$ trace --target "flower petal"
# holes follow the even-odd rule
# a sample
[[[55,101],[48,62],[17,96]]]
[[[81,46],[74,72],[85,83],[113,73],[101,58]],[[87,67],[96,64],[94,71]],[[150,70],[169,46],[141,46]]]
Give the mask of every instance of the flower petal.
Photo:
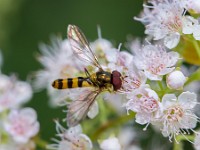
[[[190,114],[187,115],[187,114],[183,117],[180,123],[181,124],[180,128],[189,129],[195,128],[197,124],[197,119],[196,119],[194,114],[190,113]],[[193,116],[195,117],[190,117]]]
[[[193,35],[196,40],[200,40],[200,25],[196,25],[194,28],[194,30]]]
[[[176,103],[177,99],[175,95],[176,94],[165,94],[162,99],[162,101],[163,109],[167,108],[171,106],[175,103]]]
[[[151,114],[143,113],[137,113],[135,117],[136,118],[136,122],[142,125],[146,124],[146,123],[150,122],[151,118]]]
[[[180,40],[180,34],[176,33],[178,34],[172,34],[168,36],[167,35],[164,39],[164,44],[167,48],[171,49],[176,47],[178,44]]]
[[[99,112],[99,109],[97,101],[95,101],[93,105],[91,107],[87,115],[90,119],[92,119],[96,117]]]
[[[179,95],[178,100],[178,101],[182,106],[184,108],[191,109],[195,107],[193,106],[195,106],[197,101],[197,97],[195,93],[192,93],[188,91],[187,92],[183,92],[183,93]]]

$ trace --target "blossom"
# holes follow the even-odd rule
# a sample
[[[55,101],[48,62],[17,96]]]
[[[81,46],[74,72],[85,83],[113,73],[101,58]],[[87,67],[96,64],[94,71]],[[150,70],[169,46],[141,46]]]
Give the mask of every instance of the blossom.
[[[76,59],[74,55],[68,40],[66,39],[63,40],[59,38],[53,36],[52,41],[52,45],[40,44],[40,49],[41,53],[37,58],[39,62],[43,65],[44,69],[42,69],[36,72],[36,78],[34,82],[34,86],[36,90],[43,89],[41,88],[46,88],[51,101],[52,106],[56,106],[62,102],[64,100],[69,97],[70,97],[70,93],[73,93],[69,90],[57,90],[53,89],[51,85],[53,81],[59,78],[63,78],[63,79],[77,76],[77,74],[79,74],[81,70],[83,71],[84,68],[82,63],[80,63],[78,59]]]
[[[147,86],[146,83],[147,78],[144,73],[143,71],[137,69],[133,62],[129,65],[129,66],[126,72],[125,73],[126,76],[125,76],[122,86],[122,90],[126,92],[132,92],[136,91],[135,92],[141,88]]]
[[[67,147],[70,150],[88,150],[92,149],[92,145],[91,141],[88,136],[82,133],[82,129],[80,125],[78,125],[74,127],[69,128],[68,130],[61,126],[57,120],[56,123],[57,136],[60,137],[61,140],[54,139],[54,140],[56,143],[55,144],[51,144],[47,146],[47,149],[58,150],[66,150]]]
[[[152,90],[148,88],[144,88],[137,93],[129,93],[127,96],[127,98],[130,100],[126,103],[125,107],[126,106],[127,111],[131,110],[137,113],[135,117],[136,118],[136,122],[143,125],[143,124],[147,124],[148,125],[155,117],[160,108],[159,103],[159,98],[155,91]]]
[[[24,108],[20,110],[11,110],[11,111],[8,115],[8,117],[6,121],[4,123],[4,127],[7,133],[9,133],[16,142],[21,143],[26,143],[30,140],[29,139],[33,137],[38,133],[39,129],[39,123],[37,120],[37,115],[35,111],[31,108]]]
[[[186,134],[190,134],[186,132],[182,129],[190,130],[194,132],[193,128],[196,127],[198,117],[194,114],[192,109],[194,108],[197,103],[196,93],[186,92],[182,92],[178,97],[178,98],[174,95],[176,94],[165,94],[162,99],[162,106],[163,108],[161,121],[162,125],[161,130],[163,135],[170,138],[168,139],[171,141],[173,137],[176,139],[175,136],[180,134],[184,136]]]
[[[178,90],[183,89],[184,83],[185,83],[187,79],[181,71],[176,70],[176,71],[171,72],[167,77],[166,81],[169,88]]]
[[[28,101],[29,101],[32,96],[32,89],[29,83],[22,81],[18,81],[15,76],[8,77],[8,76],[1,74],[0,77],[0,112],[1,112],[7,109],[15,108],[20,106],[20,104],[24,103]]]
[[[147,45],[142,48],[142,49],[134,51],[135,55],[134,56],[133,61],[138,69],[141,70],[143,70],[146,77],[150,79],[151,80],[161,80],[163,75],[165,75],[171,72],[176,68],[172,66],[174,66],[175,65],[179,58],[179,54],[176,52],[167,52],[165,48],[164,47],[160,45],[156,46],[152,45]]]
[[[192,26],[189,27],[192,28],[193,32],[189,34],[193,34],[194,38],[199,41],[199,36],[200,32],[196,33],[194,32],[199,30],[195,29],[196,28],[200,29],[198,28],[199,24],[198,22],[198,26],[194,25],[193,26],[193,21],[189,18],[193,18],[192,17],[183,15],[185,10],[180,1],[181,0],[172,0],[174,1],[168,0],[164,0],[161,2],[157,2],[151,1],[149,2],[153,5],[152,6],[148,6],[144,5],[144,12],[142,16],[142,18],[134,18],[139,21],[140,21],[144,24],[146,28],[145,33],[149,35],[153,36],[154,40],[158,40],[163,39],[164,41],[165,46],[171,49],[177,46],[180,40],[180,36],[183,34],[188,34],[188,24]],[[194,17],[193,20],[195,20]],[[194,35],[197,34],[199,35]]]
[[[103,140],[100,145],[101,150],[120,150],[121,148],[121,146],[118,139],[115,137],[110,137],[110,138]]]

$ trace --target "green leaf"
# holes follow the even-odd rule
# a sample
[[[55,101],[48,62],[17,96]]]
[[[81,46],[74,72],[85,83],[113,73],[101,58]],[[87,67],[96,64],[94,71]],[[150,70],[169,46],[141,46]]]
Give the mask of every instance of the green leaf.
[[[187,85],[194,81],[200,81],[200,68],[198,69],[193,73],[189,76],[187,82],[184,84]]]

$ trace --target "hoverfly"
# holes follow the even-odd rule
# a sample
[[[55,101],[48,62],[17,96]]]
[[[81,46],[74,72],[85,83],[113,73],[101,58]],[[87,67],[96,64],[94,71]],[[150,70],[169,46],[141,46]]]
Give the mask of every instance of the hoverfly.
[[[106,71],[102,69],[101,65],[99,63],[97,58],[91,49],[87,40],[85,36],[82,32],[77,26],[73,25],[69,25],[68,27],[68,31],[67,33],[70,44],[74,54],[81,60],[86,62],[93,66],[98,68],[98,72],[90,74],[86,68],[85,71],[86,77],[69,78],[65,79],[59,79],[55,80],[52,84],[53,87],[57,89],[62,89],[84,87],[94,87],[91,91],[87,93],[79,99],[71,102],[68,107],[67,119],[67,123],[69,127],[77,125],[81,120],[85,118],[88,112],[95,101],[95,99],[98,95],[100,93],[103,91],[110,91],[108,92],[116,91],[120,89],[122,85],[122,77],[121,73],[115,70],[111,72]]]

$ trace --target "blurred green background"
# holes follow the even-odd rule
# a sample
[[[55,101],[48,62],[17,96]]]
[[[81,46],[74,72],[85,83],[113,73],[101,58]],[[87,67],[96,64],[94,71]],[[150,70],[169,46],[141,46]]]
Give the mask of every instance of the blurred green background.
[[[18,78],[21,80],[26,80],[28,74],[41,68],[40,64],[35,60],[35,55],[38,51],[38,44],[41,42],[49,43],[49,37],[54,34],[62,35],[63,38],[66,38],[66,30],[68,24],[74,24],[78,26],[82,29],[89,41],[97,40],[97,25],[100,25],[103,37],[112,41],[115,45],[117,47],[119,43],[125,44],[128,35],[138,36],[142,36],[144,31],[143,25],[133,20],[133,17],[138,15],[142,7],[142,0],[101,0],[97,1],[93,0],[51,0],[0,0],[0,47],[2,51],[4,61],[2,69],[2,73],[9,75],[13,73],[17,74]],[[46,95],[46,90],[35,94],[32,100],[27,106],[33,107],[38,113],[38,117],[41,124],[41,137],[49,142],[51,137],[54,137],[55,131],[55,125],[52,120],[56,118],[63,119],[65,116],[62,110],[65,108],[51,109],[48,105],[48,98]]]

